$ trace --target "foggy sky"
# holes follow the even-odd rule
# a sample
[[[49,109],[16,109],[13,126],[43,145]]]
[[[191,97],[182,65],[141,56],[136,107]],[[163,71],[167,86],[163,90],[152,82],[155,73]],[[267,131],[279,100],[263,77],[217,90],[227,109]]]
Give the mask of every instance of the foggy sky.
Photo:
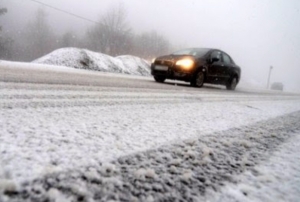
[[[208,47],[219,48],[230,54],[238,65],[242,67],[242,77],[252,78],[265,86],[270,65],[274,66],[270,82],[283,82],[288,89],[300,91],[300,0],[294,0],[181,0],[89,0],[85,1],[79,0],[39,0],[48,4],[93,20],[97,21],[104,12],[122,2],[127,10],[129,24],[135,33],[146,31],[156,30],[167,38],[178,47]],[[25,25],[31,20],[35,10],[41,6],[29,0],[0,0],[0,7],[5,6],[10,12],[0,18],[0,25],[12,32]],[[58,34],[70,30],[75,31],[82,35],[86,33],[87,29],[93,24],[45,7],[52,27]]]

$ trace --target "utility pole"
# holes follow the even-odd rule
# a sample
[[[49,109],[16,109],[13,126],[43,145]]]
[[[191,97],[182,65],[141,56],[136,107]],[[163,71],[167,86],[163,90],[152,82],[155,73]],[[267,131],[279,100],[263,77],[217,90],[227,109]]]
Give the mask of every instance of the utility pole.
[[[271,72],[273,68],[274,67],[270,66],[268,78],[267,85],[267,89],[269,89],[270,78],[271,76]]]

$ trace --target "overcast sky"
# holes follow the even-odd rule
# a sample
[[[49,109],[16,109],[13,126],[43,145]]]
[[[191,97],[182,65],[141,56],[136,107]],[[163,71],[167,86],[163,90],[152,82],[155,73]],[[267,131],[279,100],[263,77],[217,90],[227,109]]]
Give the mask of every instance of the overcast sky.
[[[183,47],[210,47],[219,48],[229,53],[242,69],[242,76],[256,80],[265,86],[270,65],[274,66],[271,81],[283,82],[288,89],[300,90],[300,0],[197,0],[80,0],[38,0],[40,1],[87,18],[97,21],[102,13],[122,2],[127,10],[128,22],[135,32],[156,30],[170,40],[173,44]],[[1,18],[0,22],[7,30],[14,31],[18,28],[28,23],[37,8],[42,7],[30,0],[0,0],[0,7],[5,6],[9,9],[9,13]],[[88,28],[93,24],[59,12],[51,9],[45,8],[52,26],[57,33],[72,30],[84,34]]]

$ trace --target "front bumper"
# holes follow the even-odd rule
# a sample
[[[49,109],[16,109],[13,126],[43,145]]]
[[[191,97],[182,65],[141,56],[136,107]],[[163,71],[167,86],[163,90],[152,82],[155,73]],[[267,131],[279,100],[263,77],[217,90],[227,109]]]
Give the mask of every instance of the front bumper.
[[[168,67],[168,70],[156,70],[155,68],[155,64],[151,64],[151,74],[154,76],[164,76],[168,79],[172,79],[183,80],[187,81],[191,79],[193,74],[192,72],[184,71],[182,70],[178,67]]]

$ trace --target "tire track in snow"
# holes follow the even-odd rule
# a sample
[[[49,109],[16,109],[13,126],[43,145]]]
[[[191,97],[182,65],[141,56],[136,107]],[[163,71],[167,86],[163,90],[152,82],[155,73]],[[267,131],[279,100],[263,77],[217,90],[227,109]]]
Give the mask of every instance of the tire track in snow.
[[[262,99],[252,98],[247,97],[245,98],[210,98],[181,98],[175,97],[171,98],[167,97],[155,97],[155,99],[151,98],[130,97],[128,98],[120,97],[118,98],[106,98],[88,99],[84,98],[80,99],[58,99],[54,98],[50,100],[48,99],[43,99],[39,101],[34,98],[33,97],[33,101],[29,100],[12,100],[8,99],[4,101],[0,100],[0,109],[16,109],[21,108],[19,109],[36,108],[58,108],[81,107],[109,106],[122,105],[151,105],[155,104],[164,105],[177,104],[181,103],[182,104],[186,104],[206,102],[225,102],[223,103],[229,102],[233,103],[245,101],[249,102],[254,101],[274,101],[291,100],[295,100],[295,98],[276,99],[272,98],[266,98]]]
[[[244,94],[228,92],[228,94],[220,93],[210,93],[202,92],[198,93],[169,91],[165,94],[165,90],[158,90],[154,92],[150,89],[145,89],[142,91],[127,90],[114,88],[111,92],[107,89],[98,88],[98,92],[96,88],[92,88],[87,91],[82,87],[68,87],[66,91],[63,91],[59,85],[54,88],[50,85],[42,85],[45,87],[40,87],[37,85],[32,84],[28,86],[19,84],[14,87],[13,86],[1,83],[3,88],[0,88],[0,109],[33,108],[41,108],[58,107],[58,108],[73,107],[110,106],[117,105],[138,105],[161,104],[176,104],[180,102],[186,104],[200,102],[227,102],[258,101],[262,101],[299,100],[299,96],[284,95],[286,96],[278,95],[249,95],[245,96]]]
[[[235,183],[235,176],[253,168],[271,155],[276,148],[300,130],[300,111],[286,115],[240,128],[235,128],[187,140],[170,145],[166,145],[153,150],[149,150],[120,158],[107,164],[99,162],[98,166],[88,166],[84,169],[66,171],[47,175],[25,183],[18,189],[5,189],[3,199],[10,201],[49,201],[58,199],[73,201],[187,201],[206,201],[206,194],[215,191],[219,191],[226,182]]]
[[[149,92],[156,93],[160,92],[166,94],[182,93],[191,94],[202,94],[211,95],[215,94],[227,96],[231,95],[232,96],[242,95],[261,96],[263,95],[268,96],[276,96],[280,95],[281,97],[288,96],[292,96],[299,97],[299,94],[283,92],[273,91],[266,91],[260,92],[256,90],[249,90],[243,91],[238,89],[235,91],[230,91],[222,89],[218,86],[205,86],[202,88],[193,88],[187,85],[181,86],[179,87],[175,85],[176,83],[157,84],[153,81],[148,81],[140,80],[140,82],[148,82],[149,86],[144,88],[140,88],[119,86],[114,87],[85,85],[86,86],[78,85],[45,84],[23,83],[0,82],[0,90],[15,90],[40,91],[45,91],[54,90],[57,92],[69,91],[79,92],[77,91],[90,92],[95,92],[99,93],[106,92],[131,92],[142,93],[146,91]],[[152,88],[153,83],[156,87],[158,84],[161,88]],[[164,86],[169,86],[173,88],[164,88]]]
[[[69,90],[61,90],[59,85],[43,85],[46,89],[50,86],[51,90],[39,90],[39,85],[33,84],[18,84],[16,88],[12,83],[2,84],[7,86],[0,89],[0,96],[28,96],[34,99],[3,99],[0,115],[0,129],[1,133],[0,140],[0,148],[4,151],[3,158],[7,169],[13,170],[11,174],[20,179],[26,176],[33,176],[58,159],[57,156],[62,156],[63,160],[58,160],[60,167],[77,167],[78,163],[71,158],[85,158],[81,153],[90,155],[89,160],[98,160],[97,154],[110,159],[146,148],[152,148],[168,142],[193,136],[197,133],[207,134],[213,131],[224,130],[234,126],[236,127],[288,113],[300,109],[297,105],[298,101],[284,101],[274,102],[275,98],[281,100],[281,96],[262,96],[252,95],[246,98],[238,93],[218,94],[214,91],[210,93],[202,92],[197,93],[171,91],[164,96],[165,90],[156,92],[145,90],[136,92],[132,89],[127,91],[122,88],[115,88],[111,91],[107,88],[103,91],[97,91],[92,87],[93,91],[84,91],[85,87],[80,87],[81,91],[76,91],[77,86],[68,86]],[[83,95],[97,96],[93,99],[73,99],[67,96],[82,96]],[[282,96],[282,100],[290,98],[297,100],[297,96]],[[97,93],[110,99],[99,99]],[[36,89],[34,90],[26,89],[27,85]],[[64,154],[64,148],[68,148],[68,152]],[[79,141],[73,144],[70,139]],[[36,153],[44,157],[37,158]],[[34,165],[35,169],[30,169],[30,165]],[[111,99],[115,96],[120,96],[120,98]],[[66,95],[67,100],[60,96]],[[22,166],[26,170],[19,167],[20,162]],[[271,98],[272,102],[265,100]],[[53,96],[51,100],[48,96]],[[45,94],[46,98],[42,99]]]
[[[151,93],[143,91],[143,93],[125,93],[121,91],[117,93],[113,92],[105,93],[95,93],[91,94],[85,93],[73,93],[55,94],[50,92],[44,93],[38,93],[26,92],[15,94],[6,94],[4,93],[0,94],[0,100],[7,100],[9,101],[14,99],[18,100],[43,99],[95,99],[114,98],[112,99],[120,98],[118,99],[127,98],[131,98],[135,99],[144,98],[159,98],[157,99],[166,98],[172,98],[177,99],[175,98],[188,99],[198,98],[221,99],[227,99],[225,98],[234,99],[232,98],[241,99],[264,99],[287,100],[300,99],[300,97],[290,96],[251,96],[231,95],[221,96],[217,94],[207,95],[209,94],[197,95],[193,95],[181,93],[166,94],[160,93]]]

